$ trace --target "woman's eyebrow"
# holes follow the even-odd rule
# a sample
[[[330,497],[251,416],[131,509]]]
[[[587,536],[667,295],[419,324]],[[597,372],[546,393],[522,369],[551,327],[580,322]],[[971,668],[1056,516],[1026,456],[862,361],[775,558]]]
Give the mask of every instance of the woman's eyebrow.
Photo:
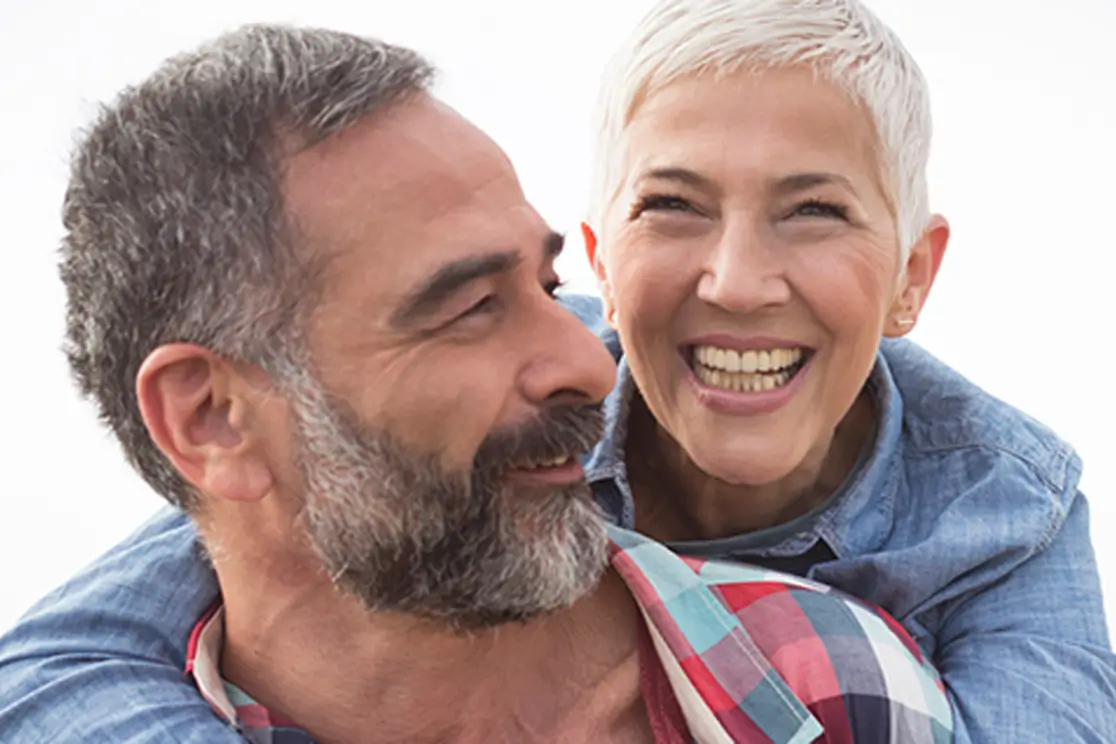
[[[773,179],[769,187],[771,191],[778,195],[788,195],[807,190],[818,186],[829,185],[837,185],[851,192],[854,196],[860,198],[850,179],[840,174],[824,172],[808,172],[806,173],[798,173]]]
[[[636,183],[646,180],[659,180],[674,181],[703,191],[716,191],[716,185],[709,179],[697,172],[687,168],[675,166],[652,168],[642,173],[636,178]]]

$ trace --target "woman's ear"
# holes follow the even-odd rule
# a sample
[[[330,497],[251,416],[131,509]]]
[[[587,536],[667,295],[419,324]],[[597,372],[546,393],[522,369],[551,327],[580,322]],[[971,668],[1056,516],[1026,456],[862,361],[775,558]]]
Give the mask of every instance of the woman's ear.
[[[597,236],[588,223],[582,222],[580,226],[585,245],[586,255],[597,279],[602,299],[605,316],[611,326],[615,328],[616,311],[610,283],[608,278],[606,269],[598,248],[599,246]]]
[[[943,260],[950,236],[949,224],[942,215],[934,215],[922,237],[912,248],[903,271],[901,286],[889,314],[885,335],[892,337],[904,336],[914,328],[927,300]]]
[[[600,274],[598,267],[598,257],[597,253],[598,243],[596,234],[588,223],[584,221],[580,223],[580,227],[584,242],[587,258],[590,265],[599,278]]]

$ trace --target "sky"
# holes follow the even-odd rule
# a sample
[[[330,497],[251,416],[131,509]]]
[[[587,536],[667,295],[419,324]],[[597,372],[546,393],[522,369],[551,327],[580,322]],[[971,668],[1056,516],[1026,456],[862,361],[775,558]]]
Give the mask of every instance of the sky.
[[[0,7],[0,215],[4,227],[0,277],[0,390],[7,392],[8,425],[0,429],[0,456],[6,482],[0,513],[0,632],[44,594],[115,544],[161,507],[162,502],[132,471],[71,383],[60,349],[65,299],[55,270],[68,157],[77,130],[123,86],[139,82],[163,59],[244,22],[265,21],[319,25],[370,35],[418,48],[443,69],[437,93],[492,135],[509,152],[531,201],[556,228],[573,233],[586,205],[593,105],[603,63],[652,3],[648,0],[469,0],[418,0],[354,3],[349,0],[193,0],[188,3],[142,0],[7,0]],[[1116,63],[1110,53],[1116,10],[1112,0],[934,0],[874,0],[868,3],[898,32],[929,78],[936,122],[930,177],[932,208],[950,218],[954,236],[936,287],[913,337],[983,388],[1041,420],[1074,445],[1086,463],[1082,488],[1091,500],[1094,539],[1111,614],[1116,611],[1116,539],[1116,458],[1112,454],[1116,399],[1109,387],[1114,289],[1116,208]],[[596,291],[582,252],[570,249],[560,262],[562,274],[576,290]]]

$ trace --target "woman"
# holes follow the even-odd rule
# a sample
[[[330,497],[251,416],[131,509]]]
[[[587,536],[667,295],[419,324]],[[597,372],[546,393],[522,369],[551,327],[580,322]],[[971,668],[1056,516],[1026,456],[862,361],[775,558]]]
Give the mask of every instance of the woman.
[[[958,742],[1116,742],[1116,672],[1107,639],[1076,456],[1048,431],[978,390],[910,343],[879,340],[909,333],[922,309],[949,239],[946,221],[928,214],[925,177],[930,120],[922,75],[891,33],[854,0],[668,0],[649,15],[612,65],[605,87],[589,256],[601,280],[605,314],[594,299],[570,297],[567,303],[601,333],[620,361],[620,382],[608,402],[609,432],[585,467],[602,503],[619,520],[694,556],[732,558],[808,575],[888,608],[937,662],[955,703]],[[134,538],[175,566],[187,589],[158,606],[127,605],[134,615],[121,631],[163,656],[193,619],[174,603],[217,592],[211,574],[183,546],[181,525]],[[153,668],[149,661],[128,666],[152,688],[194,694],[172,663]],[[143,577],[129,576],[125,594],[143,590]]]
[[[902,337],[915,326],[945,252],[950,230],[943,218],[929,214],[926,175],[931,124],[925,80],[896,37],[856,0],[667,0],[654,9],[614,59],[605,79],[588,252],[600,281],[607,323],[618,335],[619,383],[609,403],[611,428],[587,468],[598,491],[628,523],[685,554],[743,560],[810,576],[886,607],[899,619],[938,664],[957,710],[957,741],[1116,742],[1116,668],[1109,646],[1077,455],[1048,430],[980,390]]]

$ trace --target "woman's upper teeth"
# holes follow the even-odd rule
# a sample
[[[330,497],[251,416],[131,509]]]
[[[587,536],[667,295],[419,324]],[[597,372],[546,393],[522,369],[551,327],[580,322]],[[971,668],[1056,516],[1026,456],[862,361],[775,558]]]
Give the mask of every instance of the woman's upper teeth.
[[[790,367],[798,363],[802,357],[802,348],[785,348],[759,349],[740,351],[712,346],[695,346],[694,351],[694,360],[704,366],[731,372],[744,372],[748,373],[776,371]]]

